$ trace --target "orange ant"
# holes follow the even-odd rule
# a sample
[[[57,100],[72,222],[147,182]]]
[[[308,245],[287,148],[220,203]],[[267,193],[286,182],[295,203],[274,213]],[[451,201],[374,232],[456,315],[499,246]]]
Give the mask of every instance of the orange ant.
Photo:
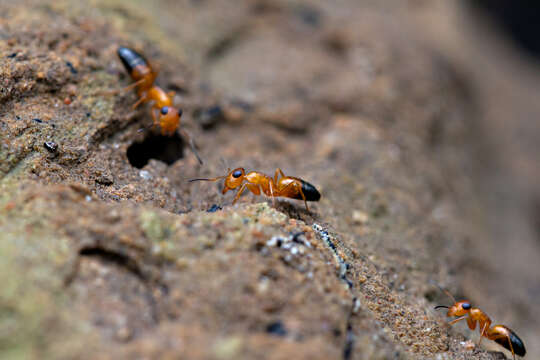
[[[442,305],[436,306],[435,309],[442,308],[448,309],[447,316],[451,317],[460,317],[449,322],[452,325],[466,318],[468,326],[471,330],[475,330],[477,321],[479,325],[480,337],[478,344],[479,347],[483,337],[496,342],[505,348],[512,352],[514,360],[516,354],[523,357],[527,352],[522,341],[514,331],[503,325],[495,325],[491,327],[492,320],[482,311],[478,308],[473,307],[469,301],[457,301],[447,290],[441,289],[453,300],[454,304],[450,307]]]
[[[143,103],[153,101],[151,112],[153,120],[153,126],[160,126],[162,135],[172,135],[178,128],[182,136],[188,139],[191,148],[201,165],[203,163],[198,154],[191,136],[184,129],[179,129],[180,119],[182,115],[182,110],[173,106],[172,100],[175,94],[174,90],[167,93],[162,89],[154,84],[157,74],[152,68],[148,61],[140,54],[134,50],[126,47],[119,47],[117,53],[127,71],[135,82],[123,89],[128,91],[136,87],[139,99],[133,106],[133,110]]]
[[[246,174],[244,168],[237,168],[232,171],[228,170],[229,174],[213,178],[201,178],[189,180],[189,182],[198,181],[216,181],[225,178],[224,187],[221,194],[225,194],[229,190],[240,187],[233,201],[233,205],[237,200],[246,188],[255,195],[259,195],[263,193],[267,196],[271,197],[274,204],[274,197],[286,197],[305,201],[306,210],[309,211],[307,201],[318,201],[320,198],[320,194],[316,188],[311,184],[299,178],[293,177],[285,176],[281,169],[277,168],[273,178],[260,172],[252,171]],[[279,174],[282,177],[278,180]]]

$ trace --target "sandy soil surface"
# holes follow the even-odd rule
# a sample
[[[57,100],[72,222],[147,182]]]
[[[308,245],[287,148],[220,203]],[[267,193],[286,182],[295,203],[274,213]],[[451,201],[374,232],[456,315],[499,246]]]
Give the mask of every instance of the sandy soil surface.
[[[528,118],[538,113],[526,98],[508,94],[534,94],[535,89],[508,75],[507,90],[494,92],[499,80],[483,62],[511,69],[515,62],[489,61],[502,49],[479,50],[451,24],[471,23],[471,17],[460,18],[457,5],[411,1],[294,1],[238,0],[234,2],[205,1],[95,1],[90,2],[48,1],[0,1],[0,277],[0,357],[10,359],[461,359],[504,359],[512,355],[490,340],[476,346],[478,335],[462,326],[450,327],[442,311],[436,313],[433,306],[451,302],[438,285],[484,309],[496,323],[505,323],[522,337],[532,359],[540,354],[538,315],[538,240],[528,216],[531,204],[522,198],[539,200],[534,152],[507,129],[525,131],[534,147],[538,125],[529,127]],[[200,165],[181,136],[164,137],[152,128],[149,105],[132,110],[137,94],[117,91],[131,82],[116,54],[117,46],[129,46],[143,53],[159,70],[158,85],[177,93],[174,100],[184,113],[181,126],[193,135],[204,164]],[[316,185],[323,197],[307,211],[301,201],[258,197],[246,193],[232,206],[233,193],[221,194],[221,183],[188,183],[189,178],[221,176],[235,166],[273,174],[276,168]],[[512,108],[521,109],[521,120],[508,127],[505,118]],[[469,60],[459,49],[472,54]]]

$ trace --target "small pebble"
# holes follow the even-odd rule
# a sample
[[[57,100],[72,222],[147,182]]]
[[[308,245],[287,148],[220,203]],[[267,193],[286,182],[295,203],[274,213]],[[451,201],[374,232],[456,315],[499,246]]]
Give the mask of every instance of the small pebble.
[[[133,334],[131,330],[130,329],[126,327],[121,327],[123,328],[118,329],[116,333],[116,338],[120,341],[125,341],[123,342],[130,340]]]
[[[360,300],[356,298],[354,301],[353,306],[352,312],[355,313],[356,313],[360,310],[361,304]]]
[[[200,124],[204,129],[209,129],[213,127],[218,123],[224,120],[224,113],[221,106],[216,105],[209,108],[202,110],[196,111],[195,116]]]
[[[141,170],[139,173],[140,177],[144,179],[144,180],[148,180],[152,179],[152,175],[147,171],[145,170]]]
[[[212,213],[222,209],[222,207],[216,204],[213,204],[207,211],[207,212]]]
[[[46,149],[47,150],[52,153],[56,153],[58,149],[58,144],[52,141],[47,141],[49,142],[44,142],[44,144],[43,144]]]
[[[368,221],[368,216],[365,212],[358,210],[354,210],[352,214],[352,217],[353,223],[361,225],[366,224]]]
[[[281,237],[279,236],[275,236],[266,242],[266,246],[273,247],[275,246],[280,247],[282,244],[284,239]]]

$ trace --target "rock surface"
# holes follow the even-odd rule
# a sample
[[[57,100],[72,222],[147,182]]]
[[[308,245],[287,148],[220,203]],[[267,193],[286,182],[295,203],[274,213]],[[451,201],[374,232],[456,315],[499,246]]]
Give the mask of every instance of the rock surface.
[[[27,1],[1,3],[0,41],[0,230],[0,357],[11,359],[135,358],[176,359],[505,359],[503,353],[483,351],[446,324],[444,314],[435,312],[432,306],[450,302],[434,283],[460,296],[460,260],[471,240],[469,231],[460,227],[459,209],[448,176],[468,184],[456,164],[467,163],[463,142],[469,141],[466,120],[473,112],[457,72],[408,34],[397,4],[391,9],[377,3],[360,5],[354,0],[336,6],[327,1],[249,1],[222,2],[162,0],[153,5],[144,2],[98,1],[87,3]],[[115,54],[119,44],[139,49],[160,70],[159,85],[177,93],[174,101],[184,109],[182,126],[193,134],[205,164],[201,167],[180,137],[162,138],[151,128],[148,105],[132,110],[135,92],[115,92],[131,82]],[[190,178],[218,176],[237,166],[273,174],[275,167],[315,184],[324,196],[307,211],[300,201],[244,196],[233,206],[232,195],[221,196],[219,183],[187,183]]]

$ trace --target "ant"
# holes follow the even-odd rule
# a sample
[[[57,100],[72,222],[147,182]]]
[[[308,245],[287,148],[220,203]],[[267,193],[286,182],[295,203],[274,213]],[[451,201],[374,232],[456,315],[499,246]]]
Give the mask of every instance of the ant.
[[[479,347],[483,337],[496,342],[505,348],[512,352],[514,360],[516,354],[523,357],[526,353],[525,347],[522,341],[514,331],[503,325],[495,325],[491,327],[492,320],[483,311],[478,308],[473,307],[469,301],[457,301],[448,291],[441,289],[454,301],[454,305],[450,307],[442,305],[436,306],[435,309],[442,308],[448,309],[447,316],[460,317],[449,322],[452,325],[466,318],[468,326],[471,330],[475,330],[477,321],[479,325],[480,337],[478,344]]]
[[[203,164],[195,148],[194,142],[189,134],[184,129],[179,129],[180,119],[182,115],[182,110],[173,106],[174,91],[166,93],[163,89],[153,84],[158,74],[152,68],[149,62],[140,54],[134,50],[126,47],[119,47],[117,53],[127,71],[135,82],[124,88],[124,91],[128,91],[136,87],[139,99],[133,106],[133,110],[143,103],[153,101],[151,112],[153,120],[153,126],[159,125],[161,129],[161,134],[171,136],[178,128],[183,137],[187,139],[193,152],[200,164]]]
[[[311,184],[299,178],[286,176],[280,168],[276,169],[275,174],[273,178],[260,172],[252,171],[246,174],[244,168],[237,168],[232,171],[228,170],[228,174],[226,175],[213,178],[200,178],[188,180],[189,182],[198,181],[216,181],[225,178],[224,187],[221,194],[225,194],[229,190],[240,187],[233,201],[235,203],[246,188],[255,195],[259,195],[263,193],[267,196],[272,197],[273,205],[275,196],[286,197],[294,199],[303,200],[307,211],[309,211],[307,201],[318,201],[321,195],[317,189]],[[282,177],[278,180],[279,174]]]

